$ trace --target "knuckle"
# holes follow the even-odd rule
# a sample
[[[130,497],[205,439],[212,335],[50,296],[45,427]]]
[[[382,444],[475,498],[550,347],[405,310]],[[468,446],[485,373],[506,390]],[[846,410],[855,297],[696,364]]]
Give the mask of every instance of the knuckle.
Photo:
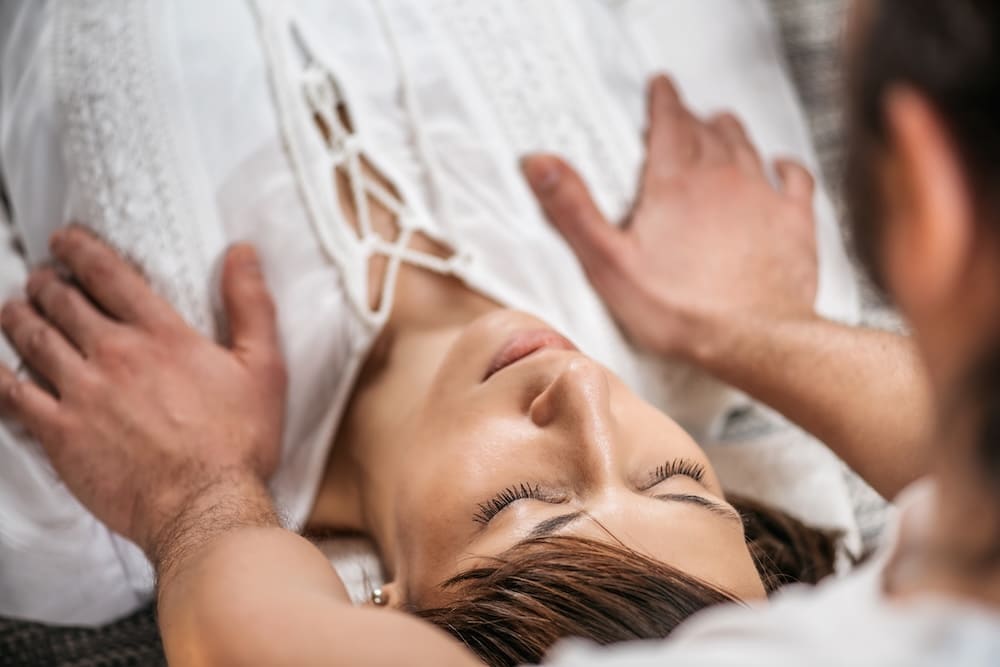
[[[742,122],[734,113],[728,111],[720,113],[716,116],[715,121],[717,124],[728,130],[742,130]]]
[[[110,386],[98,373],[88,373],[79,375],[73,391],[73,399],[85,406],[105,406],[112,402],[113,398]]]
[[[621,268],[622,260],[622,253],[618,245],[612,241],[605,235],[598,235],[592,242],[592,246],[605,265],[615,269]]]
[[[45,327],[40,326],[34,328],[27,333],[24,343],[24,351],[31,356],[36,356],[44,352],[51,344],[51,332]]]
[[[111,334],[102,337],[95,341],[94,346],[94,355],[103,362],[118,362],[129,356],[130,352],[130,345],[124,336],[120,334]]]
[[[597,245],[598,250],[601,254],[603,261],[600,263],[603,269],[619,274],[624,273],[629,268],[631,261],[629,250],[631,246],[627,244],[616,243],[606,239]]]
[[[88,284],[108,284],[112,282],[114,277],[111,267],[103,261],[99,256],[93,255],[89,255],[85,260],[81,262],[79,269],[79,278],[84,282]]]
[[[55,314],[69,313],[75,308],[75,302],[71,290],[63,285],[52,283],[41,295],[43,307],[49,312]]]
[[[21,403],[23,399],[24,391],[23,387],[20,381],[12,380],[0,387],[0,397],[5,405],[16,409]]]
[[[99,396],[104,391],[105,386],[100,375],[95,372],[88,370],[75,375],[73,379],[73,385],[79,395],[89,397]]]

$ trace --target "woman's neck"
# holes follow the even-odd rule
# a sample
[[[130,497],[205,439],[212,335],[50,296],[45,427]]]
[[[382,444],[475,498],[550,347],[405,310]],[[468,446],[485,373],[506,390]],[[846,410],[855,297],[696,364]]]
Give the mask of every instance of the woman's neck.
[[[341,420],[319,492],[307,525],[310,530],[369,534],[384,554],[391,553],[391,545],[383,544],[389,531],[382,529],[389,519],[387,507],[394,493],[386,481],[394,476],[391,472],[401,459],[400,449],[408,444],[400,436],[398,426],[406,415],[417,408],[444,355],[466,324],[500,306],[471,290],[457,279],[408,265],[400,267],[391,317],[368,354]],[[418,238],[417,243],[429,243]]]

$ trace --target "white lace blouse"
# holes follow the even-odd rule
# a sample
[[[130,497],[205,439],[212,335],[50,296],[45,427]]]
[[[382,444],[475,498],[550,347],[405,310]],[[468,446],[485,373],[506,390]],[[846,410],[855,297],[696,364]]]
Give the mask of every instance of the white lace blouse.
[[[339,418],[364,357],[390,313],[395,268],[403,261],[453,275],[499,302],[540,315],[703,439],[711,437],[736,396],[692,370],[643,358],[629,346],[588,284],[570,250],[544,221],[518,171],[518,157],[533,150],[559,153],[580,168],[609,217],[619,218],[631,203],[641,162],[645,80],[661,68],[674,73],[695,108],[738,110],[767,154],[792,154],[814,164],[803,120],[783,70],[766,10],[758,0],[608,1],[357,0],[280,2],[239,0],[9,1],[0,8],[0,164],[23,254],[2,261],[40,261],[51,229],[69,220],[84,221],[144,266],[155,285],[198,329],[218,333],[215,268],[227,243],[248,239],[260,249],[277,302],[291,381],[284,454],[271,489],[292,527],[300,527],[308,515]],[[10,424],[0,430],[0,612],[55,622],[98,623],[128,612],[146,599],[152,582],[146,561],[132,545],[107,531],[72,500],[35,449]],[[857,297],[829,203],[819,197],[820,311],[847,321],[857,316]],[[369,307],[366,267],[374,255],[389,260],[379,308]],[[369,228],[366,211],[376,205],[395,213],[398,234],[386,239]],[[847,496],[830,456],[815,446],[816,470],[824,470],[831,497]],[[445,259],[409,249],[407,243],[419,231],[453,250]],[[827,523],[849,522],[843,500],[826,504]],[[358,226],[347,224],[339,203],[346,196],[358,212]],[[389,180],[390,189],[361,174],[362,159]]]

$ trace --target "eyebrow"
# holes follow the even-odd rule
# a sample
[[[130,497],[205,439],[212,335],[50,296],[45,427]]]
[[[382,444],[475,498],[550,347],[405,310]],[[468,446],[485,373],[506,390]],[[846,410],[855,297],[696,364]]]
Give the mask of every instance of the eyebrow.
[[[729,505],[713,501],[698,495],[690,494],[661,494],[652,497],[658,500],[678,502],[682,502],[705,508],[715,514],[723,517],[729,520],[743,524],[743,519],[737,510]]]
[[[694,494],[662,494],[651,497],[657,500],[668,502],[679,502],[703,508],[717,515],[732,521],[739,522],[742,526],[743,519],[735,509],[728,505],[722,504]],[[552,535],[582,517],[586,513],[579,511],[554,517],[541,521],[531,530],[526,539],[545,537]]]
[[[585,513],[581,511],[571,513],[550,518],[539,522],[531,531],[528,535],[528,539],[534,538],[545,537],[553,534],[562,528],[574,522]]]

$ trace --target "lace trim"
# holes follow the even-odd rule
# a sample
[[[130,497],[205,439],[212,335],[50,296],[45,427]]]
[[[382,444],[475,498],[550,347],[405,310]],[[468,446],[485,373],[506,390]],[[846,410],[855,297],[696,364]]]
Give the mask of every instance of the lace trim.
[[[366,148],[360,119],[351,113],[350,97],[334,66],[312,47],[305,26],[291,13],[282,13],[271,3],[255,0],[253,4],[268,62],[270,78],[285,141],[314,230],[326,255],[339,269],[353,308],[363,320],[376,327],[383,325],[391,311],[399,268],[403,262],[439,273],[456,275],[471,260],[469,255],[456,252],[446,259],[408,246],[418,231],[455,249],[455,245],[434,232],[425,212],[406,196],[403,182],[392,182],[394,192],[363,172],[365,162],[382,174],[389,173]],[[403,97],[421,160],[433,184],[438,184],[436,164],[424,138],[419,109],[406,81],[406,74],[388,15],[378,2],[377,8],[395,54],[403,82]],[[374,230],[371,218],[371,203],[377,203],[393,214],[397,233],[391,241]],[[377,255],[387,260],[379,296],[374,307],[369,304],[368,261]],[[340,205],[336,173],[346,176],[350,198],[356,217],[356,225],[346,220]],[[350,127],[342,120],[341,112],[349,119]],[[443,197],[443,188],[437,187],[438,198]]]
[[[202,238],[196,225],[208,223],[193,212],[192,194],[179,177],[168,129],[167,107],[156,95],[157,74],[150,45],[156,25],[150,19],[155,3],[151,0],[134,0],[124,3],[95,0],[77,0],[56,4],[54,69],[57,91],[65,119],[64,153],[67,166],[77,188],[75,216],[130,254],[135,261],[149,269],[158,290],[197,328],[205,333],[213,330],[213,317],[205,286],[209,284],[210,268],[192,249],[192,239]]]

